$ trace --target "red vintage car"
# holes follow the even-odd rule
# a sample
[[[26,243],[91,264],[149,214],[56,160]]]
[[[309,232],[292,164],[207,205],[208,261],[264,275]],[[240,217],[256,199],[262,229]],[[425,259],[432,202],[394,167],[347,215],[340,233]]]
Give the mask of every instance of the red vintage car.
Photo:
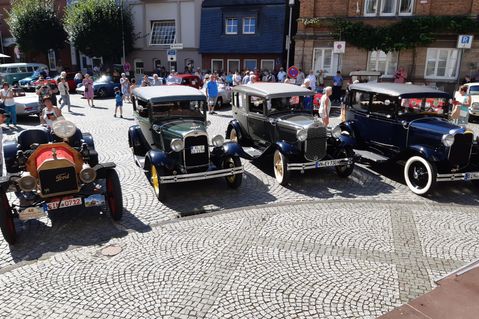
[[[190,74],[175,74],[177,75],[168,76],[166,79],[166,84],[169,85],[181,85],[193,87],[197,89],[199,89],[202,87],[203,83],[201,79],[198,76]]]

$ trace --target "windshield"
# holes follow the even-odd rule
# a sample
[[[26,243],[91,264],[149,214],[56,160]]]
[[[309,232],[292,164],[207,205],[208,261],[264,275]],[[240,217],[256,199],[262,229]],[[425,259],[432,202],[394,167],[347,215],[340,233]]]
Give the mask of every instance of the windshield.
[[[443,115],[447,113],[448,100],[445,98],[405,98],[400,100],[400,106],[399,110],[398,115],[415,114]]]
[[[177,101],[173,102],[167,102],[156,104],[152,106],[152,116],[154,120],[163,119],[171,117],[194,117],[203,118],[205,115],[205,101]]]
[[[475,86],[470,86],[469,89],[469,94],[472,95],[479,95],[479,85],[473,85]]]
[[[0,73],[5,73],[6,72],[6,68],[5,67],[1,67],[0,69]]]
[[[180,84],[182,83],[182,79],[178,77],[168,77],[166,81],[168,85],[169,84]]]
[[[308,111],[305,106],[305,102],[309,102],[306,100],[312,100],[312,96],[305,96],[307,97],[299,96],[294,96],[292,97],[273,98],[267,101],[267,107],[270,115],[271,114],[284,112],[297,111]]]

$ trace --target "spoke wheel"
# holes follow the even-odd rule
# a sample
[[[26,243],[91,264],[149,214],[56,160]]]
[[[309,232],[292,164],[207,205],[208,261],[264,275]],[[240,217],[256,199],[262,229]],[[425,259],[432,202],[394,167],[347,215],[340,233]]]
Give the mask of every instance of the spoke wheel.
[[[14,244],[16,240],[16,233],[12,210],[9,203],[5,192],[1,192],[0,195],[0,228],[5,239],[10,245]]]
[[[109,169],[106,173],[106,196],[108,208],[110,212],[111,218],[116,221],[121,220],[123,213],[123,206],[122,193],[120,181],[117,172],[113,169]]]
[[[164,173],[164,169],[162,168],[157,168],[156,165],[151,164],[150,168],[151,184],[152,184],[155,194],[158,199],[158,200],[163,201],[166,199],[166,185],[161,183],[160,177],[165,175]]]
[[[351,175],[353,171],[355,166],[354,161],[352,164],[346,165],[337,166],[335,167],[337,175],[340,177],[345,178]],[[346,158],[350,158],[354,156],[354,152],[349,148],[343,147],[337,152],[337,159]]]
[[[242,181],[243,174],[234,174],[236,175],[227,176],[225,177],[228,187],[235,189],[239,187],[241,185]],[[229,168],[240,167],[241,165],[241,161],[239,157],[235,156],[233,157],[227,157],[223,162],[223,168],[225,169]]]
[[[273,166],[275,177],[279,184],[284,186],[285,185],[286,185],[289,179],[289,172],[287,167],[288,165],[288,161],[287,157],[278,150],[276,150],[273,156]]]
[[[427,193],[432,189],[436,182],[436,178],[437,172],[435,166],[422,157],[418,156],[413,156],[407,160],[404,170],[404,177],[407,185],[412,192],[419,195],[423,195]]]

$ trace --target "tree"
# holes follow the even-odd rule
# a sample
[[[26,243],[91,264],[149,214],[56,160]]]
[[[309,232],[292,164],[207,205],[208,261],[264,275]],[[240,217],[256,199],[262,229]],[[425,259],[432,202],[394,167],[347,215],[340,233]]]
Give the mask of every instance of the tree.
[[[11,34],[15,37],[19,46],[23,51],[31,53],[42,53],[46,55],[50,49],[58,50],[64,47],[68,36],[63,27],[62,22],[58,14],[55,10],[53,0],[13,0],[11,7],[6,20],[9,26]]]
[[[126,54],[132,50],[133,46],[133,25],[131,12],[123,6],[123,0],[120,4],[114,0],[82,0],[73,5],[68,8],[65,20],[65,27],[70,36],[71,40],[80,51],[89,56],[101,56],[108,62],[118,61],[122,56],[123,48],[122,46],[124,37],[125,48]]]

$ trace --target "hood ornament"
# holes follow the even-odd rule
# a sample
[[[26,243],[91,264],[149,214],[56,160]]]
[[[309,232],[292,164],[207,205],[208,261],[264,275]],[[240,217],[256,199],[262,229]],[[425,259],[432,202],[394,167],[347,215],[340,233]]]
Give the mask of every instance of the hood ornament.
[[[56,148],[52,148],[51,152],[52,150],[52,155],[53,159],[57,160],[55,159],[57,159],[57,155]]]

